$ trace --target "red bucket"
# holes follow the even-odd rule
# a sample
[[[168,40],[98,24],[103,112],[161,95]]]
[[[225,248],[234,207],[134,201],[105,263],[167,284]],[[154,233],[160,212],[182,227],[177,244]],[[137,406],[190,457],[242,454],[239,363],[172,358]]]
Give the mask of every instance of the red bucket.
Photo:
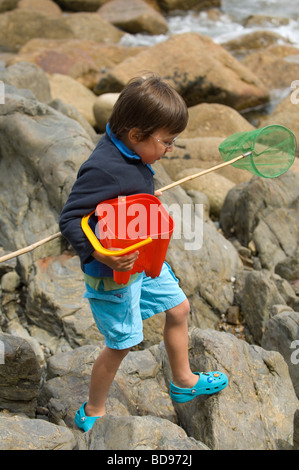
[[[139,255],[131,271],[123,272],[114,271],[114,279],[117,284],[124,284],[129,282],[130,276],[135,273],[145,271],[145,274],[153,278],[159,276],[165,259],[170,239],[174,229],[174,224],[173,220],[159,200],[155,196],[147,194],[137,194],[139,195],[123,196],[102,202],[96,207],[96,213],[98,221],[96,234],[104,248],[110,250],[122,249],[132,247],[131,252],[138,249]],[[147,240],[147,244],[137,248],[134,246],[142,240]],[[117,255],[117,251],[113,254]]]

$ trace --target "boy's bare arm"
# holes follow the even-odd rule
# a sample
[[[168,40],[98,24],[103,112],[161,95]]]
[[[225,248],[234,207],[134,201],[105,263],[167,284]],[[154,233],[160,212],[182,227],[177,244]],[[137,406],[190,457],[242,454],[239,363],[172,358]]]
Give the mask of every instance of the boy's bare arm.
[[[124,272],[125,271],[129,271],[132,269],[135,262],[138,257],[139,253],[138,251],[133,252],[126,255],[118,256],[107,256],[102,254],[97,251],[93,251],[92,255],[96,260],[108,266],[112,269],[116,271]]]

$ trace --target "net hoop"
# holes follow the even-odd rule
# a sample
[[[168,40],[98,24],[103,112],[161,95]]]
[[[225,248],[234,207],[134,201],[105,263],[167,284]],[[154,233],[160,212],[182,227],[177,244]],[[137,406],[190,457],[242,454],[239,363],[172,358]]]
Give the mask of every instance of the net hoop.
[[[219,151],[224,161],[228,162],[238,155],[241,155],[250,151],[251,153],[243,159],[231,165],[235,167],[247,170],[256,175],[266,178],[271,178],[279,176],[287,171],[291,167],[294,162],[296,153],[297,145],[295,136],[293,132],[284,126],[277,124],[272,124],[261,128],[246,132],[239,132],[234,134],[223,141],[219,147]],[[271,161],[267,161],[268,156],[272,151]],[[273,141],[269,144],[267,141],[268,136]],[[261,167],[267,168],[268,171],[262,172]],[[259,162],[258,158],[265,154],[263,159]],[[278,139],[279,135],[277,131],[281,133],[282,137]],[[258,146],[262,148],[258,154]]]

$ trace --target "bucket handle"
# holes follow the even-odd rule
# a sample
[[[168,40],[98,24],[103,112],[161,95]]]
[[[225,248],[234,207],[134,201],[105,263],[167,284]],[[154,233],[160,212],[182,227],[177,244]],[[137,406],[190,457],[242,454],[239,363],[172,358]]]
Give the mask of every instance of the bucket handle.
[[[152,238],[150,237],[135,244],[120,250],[111,250],[104,248],[95,235],[91,229],[88,223],[89,217],[96,211],[94,211],[89,214],[84,216],[81,221],[81,227],[83,231],[91,243],[95,250],[99,252],[104,255],[111,256],[120,256],[136,250],[149,243],[152,242]]]

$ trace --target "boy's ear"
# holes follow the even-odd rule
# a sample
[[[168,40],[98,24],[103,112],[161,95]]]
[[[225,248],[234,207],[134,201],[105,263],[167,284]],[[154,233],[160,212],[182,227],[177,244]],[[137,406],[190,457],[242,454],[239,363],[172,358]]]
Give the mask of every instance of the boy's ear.
[[[143,137],[142,132],[139,128],[132,128],[128,133],[128,137],[130,141],[132,144],[136,144],[141,141]]]

